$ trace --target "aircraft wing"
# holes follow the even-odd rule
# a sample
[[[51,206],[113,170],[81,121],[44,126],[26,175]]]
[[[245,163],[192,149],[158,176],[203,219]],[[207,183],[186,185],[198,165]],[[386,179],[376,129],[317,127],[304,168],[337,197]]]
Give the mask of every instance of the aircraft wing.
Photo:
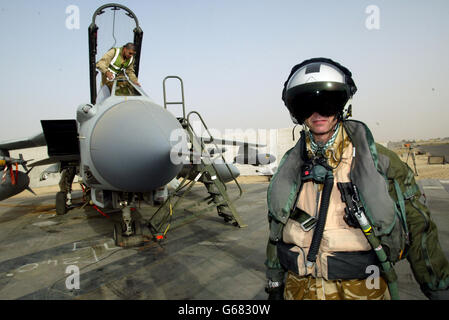
[[[232,140],[228,140],[219,138],[215,138],[211,139],[210,137],[201,137],[201,141],[206,144],[214,143],[222,145],[245,146],[243,147],[263,147],[267,146],[263,144],[252,143],[240,141]]]
[[[30,148],[43,146],[47,145],[47,143],[45,137],[43,133],[40,133],[30,138],[24,139],[11,140],[5,141],[0,143],[0,150],[12,150]]]
[[[45,159],[29,164],[30,167],[45,165],[61,162],[76,164],[79,162],[80,158],[79,146],[76,121],[72,119],[68,120],[41,120],[43,132],[30,138],[7,141],[0,143],[0,150],[12,150],[38,147],[43,146],[47,146],[47,150],[49,158]]]
[[[77,163],[81,160],[79,155],[64,155],[62,156],[53,156],[49,158],[37,161],[30,164],[27,166],[32,167],[53,164],[63,162]]]

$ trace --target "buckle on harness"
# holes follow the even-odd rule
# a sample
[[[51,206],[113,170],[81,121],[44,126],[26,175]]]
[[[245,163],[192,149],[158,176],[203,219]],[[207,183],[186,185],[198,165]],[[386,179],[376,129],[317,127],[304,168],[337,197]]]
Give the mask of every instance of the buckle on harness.
[[[295,207],[295,208],[290,217],[292,219],[299,223],[302,230],[306,232],[309,231],[314,228],[317,222],[317,219],[298,207]]]
[[[306,232],[307,232],[314,228],[316,224],[317,221],[318,220],[313,217],[310,217],[301,223],[300,224],[301,229]]]

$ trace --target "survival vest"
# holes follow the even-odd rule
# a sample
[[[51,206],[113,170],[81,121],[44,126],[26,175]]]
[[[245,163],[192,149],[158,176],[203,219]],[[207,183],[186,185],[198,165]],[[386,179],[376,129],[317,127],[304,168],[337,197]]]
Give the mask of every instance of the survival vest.
[[[133,61],[133,57],[132,55],[130,59],[123,61],[122,53],[123,49],[124,48],[114,48],[115,52],[114,56],[109,65],[108,68],[109,71],[116,75],[117,74],[122,71],[126,69],[130,66]]]
[[[404,200],[420,193],[416,184],[411,185],[402,184],[402,190],[399,181],[387,177],[387,172],[390,165],[390,157],[386,155],[389,150],[375,143],[370,131],[364,123],[353,120],[345,120],[343,125],[354,147],[353,158],[350,173],[350,181],[358,187],[360,199],[364,206],[367,218],[373,227],[374,235],[380,239],[382,245],[386,252],[389,261],[393,263],[405,257],[408,244],[408,231],[407,227]],[[270,242],[274,244],[282,244],[283,229],[294,210],[298,194],[302,188],[301,169],[305,161],[306,149],[304,135],[294,147],[287,152],[282,159],[277,172],[273,177],[268,188],[267,194],[270,228]],[[267,247],[267,264],[268,268],[281,269],[277,256],[272,247]],[[378,152],[378,148],[383,148],[382,153]]]

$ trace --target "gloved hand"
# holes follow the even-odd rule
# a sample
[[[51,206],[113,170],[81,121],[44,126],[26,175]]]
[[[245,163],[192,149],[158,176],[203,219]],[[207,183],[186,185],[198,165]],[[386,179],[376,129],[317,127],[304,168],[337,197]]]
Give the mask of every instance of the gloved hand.
[[[280,286],[272,288],[265,288],[265,290],[268,294],[268,300],[284,300],[284,295],[283,297],[284,289],[284,284],[280,285]]]
[[[424,284],[421,284],[420,287],[421,290],[424,294],[429,300],[449,300],[449,287],[443,290],[443,286],[437,285],[442,289],[438,290],[439,289],[435,290],[430,289],[428,285]],[[447,280],[443,282],[446,283]]]
[[[431,300],[449,300],[449,290],[445,290],[431,291],[430,290],[425,293],[427,297]]]
[[[115,76],[112,72],[108,71],[107,72],[106,70],[105,75],[108,81],[110,81],[114,80]]]

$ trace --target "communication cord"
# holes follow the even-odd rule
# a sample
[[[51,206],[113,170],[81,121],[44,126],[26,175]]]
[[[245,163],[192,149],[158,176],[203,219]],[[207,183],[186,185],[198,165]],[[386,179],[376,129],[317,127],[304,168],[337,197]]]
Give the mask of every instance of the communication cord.
[[[308,254],[306,263],[308,267],[312,266],[315,262],[322,238],[326,222],[330,199],[331,192],[333,187],[334,178],[332,170],[328,170],[325,178],[318,218],[313,235],[312,240]]]

